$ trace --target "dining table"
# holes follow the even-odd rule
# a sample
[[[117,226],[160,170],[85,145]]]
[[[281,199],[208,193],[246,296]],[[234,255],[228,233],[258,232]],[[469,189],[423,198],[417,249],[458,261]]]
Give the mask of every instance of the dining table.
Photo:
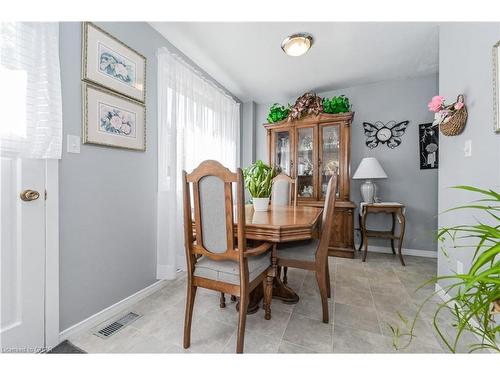
[[[268,211],[255,211],[253,205],[245,205],[245,228],[247,240],[259,242],[269,242],[278,244],[289,242],[307,240],[317,237],[320,220],[323,209],[320,207],[304,206],[300,205],[296,206],[269,206]],[[292,304],[299,302],[299,297],[297,293],[281,281],[280,272],[278,269],[273,285],[273,299],[278,299],[285,303]],[[248,314],[255,313],[259,308],[259,303],[263,296],[263,288],[256,288],[251,294],[248,309]]]

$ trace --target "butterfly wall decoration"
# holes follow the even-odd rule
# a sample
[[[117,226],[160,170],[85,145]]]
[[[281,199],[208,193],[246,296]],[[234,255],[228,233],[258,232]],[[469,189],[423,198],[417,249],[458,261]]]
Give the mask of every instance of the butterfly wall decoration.
[[[397,123],[395,121],[391,121],[385,124],[379,121],[374,124],[363,121],[364,132],[367,137],[366,146],[373,149],[377,147],[379,143],[386,144],[389,148],[393,149],[401,144],[401,138],[404,134],[409,121],[404,121]]]

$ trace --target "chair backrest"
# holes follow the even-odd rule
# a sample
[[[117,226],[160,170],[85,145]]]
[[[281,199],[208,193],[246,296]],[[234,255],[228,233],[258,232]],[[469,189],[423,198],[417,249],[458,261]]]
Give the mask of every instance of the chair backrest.
[[[271,201],[271,206],[291,206],[293,201],[296,206],[296,181],[287,175],[285,174],[280,174],[274,178],[272,182]]]
[[[235,174],[218,162],[213,160],[208,160],[203,162],[189,174],[183,171],[184,218],[185,246],[188,266],[188,270],[192,271],[198,255],[202,255],[214,260],[227,260],[242,261],[245,248],[245,215],[243,189],[243,176],[240,168]],[[237,187],[236,211],[238,216],[237,223],[237,245],[234,236],[233,184]],[[196,232],[196,242],[193,237],[193,222],[192,207],[194,207],[194,224]]]
[[[322,222],[322,226],[319,244],[316,253],[316,260],[319,257],[326,257],[328,253],[328,248],[333,232],[333,224],[335,208],[336,193],[337,181],[337,175],[335,172],[331,177],[328,183],[324,206],[323,213]]]

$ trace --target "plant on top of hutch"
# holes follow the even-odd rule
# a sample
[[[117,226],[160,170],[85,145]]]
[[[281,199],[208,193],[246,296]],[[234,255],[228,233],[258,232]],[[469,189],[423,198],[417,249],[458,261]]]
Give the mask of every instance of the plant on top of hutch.
[[[349,112],[351,108],[348,98],[344,94],[339,96],[335,96],[330,99],[326,98],[323,98],[323,111],[326,113],[333,113],[331,114]]]
[[[276,103],[271,106],[267,119],[268,123],[275,123],[283,120],[287,118],[290,110],[290,104],[286,107],[281,105],[277,103]]]
[[[333,226],[334,233],[329,248],[330,255],[346,257],[354,257],[353,221],[355,204],[350,201],[350,126],[354,113],[350,112],[332,114],[321,111],[317,112],[318,104],[322,104],[322,99],[316,96],[306,94],[297,100],[301,107],[296,110],[292,106],[288,119],[263,125],[267,131],[269,164],[275,167],[277,171],[282,172],[297,180],[297,203],[301,205],[323,207],[328,183],[334,172],[338,174],[337,188],[336,211]],[[299,118],[290,119],[291,113],[300,113]],[[314,107],[310,112],[307,106],[308,103]]]
[[[307,92],[297,99],[293,107],[289,103],[286,107],[278,103],[274,103],[270,108],[267,119],[268,123],[275,123],[283,120],[287,117],[289,121],[300,119],[304,115],[308,115],[312,114],[317,115],[320,113],[328,113],[332,114],[349,112],[351,110],[351,106],[349,100],[345,95],[335,96],[330,99],[326,98],[322,98],[311,92]]]

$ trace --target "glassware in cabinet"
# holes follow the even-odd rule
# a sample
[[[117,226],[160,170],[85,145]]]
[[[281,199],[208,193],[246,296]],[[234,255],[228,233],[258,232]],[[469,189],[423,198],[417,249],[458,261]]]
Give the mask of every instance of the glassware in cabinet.
[[[321,146],[321,153],[319,163],[321,172],[320,176],[321,198],[325,199],[328,183],[333,173],[339,174],[340,170],[340,140],[339,125],[327,125],[325,126],[321,126],[321,134],[320,138]],[[338,176],[337,183],[337,197],[340,197],[339,184],[339,180],[340,182],[342,177]]]

